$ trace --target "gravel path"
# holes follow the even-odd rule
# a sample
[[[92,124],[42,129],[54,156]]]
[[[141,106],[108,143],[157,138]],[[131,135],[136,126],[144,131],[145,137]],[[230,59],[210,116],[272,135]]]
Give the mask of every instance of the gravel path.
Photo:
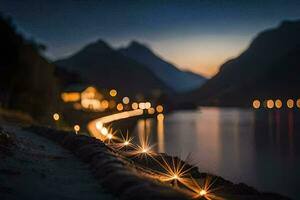
[[[36,134],[9,127],[5,127],[5,129],[14,139],[15,144],[11,149],[11,154],[0,155],[0,200],[12,200],[17,199],[28,200],[26,199],[35,200],[51,200],[61,200],[59,199],[68,200],[86,199],[93,200],[99,199],[104,200],[110,200],[114,199],[111,195],[107,194],[99,184],[93,177],[87,165],[83,163],[72,154],[60,146],[45,138],[41,137]]]

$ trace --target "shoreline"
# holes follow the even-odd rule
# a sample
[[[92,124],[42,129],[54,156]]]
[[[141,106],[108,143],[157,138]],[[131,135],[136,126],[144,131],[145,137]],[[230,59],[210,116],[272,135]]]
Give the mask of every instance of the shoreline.
[[[105,190],[121,199],[202,199],[208,199],[203,196],[196,195],[181,189],[186,187],[177,181],[175,186],[175,180],[162,181],[158,178],[154,178],[160,169],[157,160],[164,158],[167,160],[177,160],[192,169],[191,173],[197,182],[203,184],[203,180],[210,179],[213,183],[214,188],[221,188],[221,190],[213,191],[213,195],[218,194],[219,199],[242,200],[254,199],[263,200],[286,200],[290,198],[274,193],[268,193],[260,192],[253,188],[243,183],[235,184],[218,176],[199,171],[197,167],[190,165],[181,159],[164,154],[156,154],[156,161],[147,159],[142,159],[134,157],[126,157],[112,147],[93,137],[81,135],[77,135],[72,131],[64,131],[52,128],[42,127],[32,123],[22,124],[7,123],[11,126],[21,127],[25,130],[48,139],[56,143],[60,146],[66,149],[82,161],[87,164],[95,179],[100,182],[101,187],[104,185]],[[139,116],[115,121],[112,126],[115,129],[125,130],[129,125],[132,128],[138,119],[146,116]],[[154,169],[150,172],[148,169]],[[155,176],[151,174],[156,174]],[[1,147],[0,154],[1,156]]]
[[[119,192],[124,190],[126,197],[118,196],[121,199],[149,199],[149,191],[151,191],[151,199],[190,199],[194,197],[189,194],[187,194],[179,188],[175,188],[171,186],[152,179],[146,176],[139,169],[144,167],[148,167],[156,164],[152,162],[139,159],[132,160],[124,159],[124,157],[102,142],[94,138],[86,136],[76,135],[73,133],[61,131],[33,126],[26,129],[34,132],[58,143],[75,154],[77,156],[83,161],[89,164],[93,173],[97,179],[101,179],[100,183],[107,185],[109,191],[114,194],[118,194]],[[192,165],[193,171],[193,176],[200,179],[207,177],[214,179],[214,187],[220,187],[223,189],[218,192],[214,192],[214,195],[218,194],[224,199],[238,200],[249,199],[271,199],[276,200],[283,199],[290,199],[278,194],[260,192],[253,188],[243,183],[236,184],[215,175],[199,172],[198,168]],[[179,159],[165,154],[160,154],[167,159],[177,159],[181,162],[185,162]],[[204,199],[206,198],[197,196],[197,198]],[[132,165],[132,162],[139,164],[137,165]],[[135,185],[143,185],[139,187]]]

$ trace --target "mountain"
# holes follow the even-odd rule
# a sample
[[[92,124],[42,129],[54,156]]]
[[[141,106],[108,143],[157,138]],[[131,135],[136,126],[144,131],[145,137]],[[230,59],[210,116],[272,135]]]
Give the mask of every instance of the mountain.
[[[129,44],[129,46],[125,48],[121,48],[119,51],[124,55],[133,59],[147,67],[150,70],[158,77],[167,85],[176,91],[179,92],[187,91],[198,87],[206,81],[204,77],[195,74],[191,72],[186,72],[180,70],[170,63],[165,61],[160,57],[151,51],[150,48],[135,41],[134,41]]]
[[[208,81],[200,88],[190,93],[187,99],[192,99],[199,104],[206,105],[241,106],[247,106],[251,105],[251,101],[256,98],[260,99],[279,98],[284,99],[296,97],[299,98],[300,84],[299,76],[300,72],[300,21],[283,21],[278,27],[261,32],[252,42],[248,48],[238,57],[228,61],[221,66],[219,71],[213,78]]]
[[[86,46],[78,52],[67,58],[59,60],[54,63],[58,66],[80,74],[82,78],[88,82],[101,88],[116,88],[124,95],[149,94],[157,93],[157,91],[166,92],[170,92],[170,89],[146,67],[132,59],[125,56],[119,52],[113,49],[106,43],[103,41],[99,40]]]

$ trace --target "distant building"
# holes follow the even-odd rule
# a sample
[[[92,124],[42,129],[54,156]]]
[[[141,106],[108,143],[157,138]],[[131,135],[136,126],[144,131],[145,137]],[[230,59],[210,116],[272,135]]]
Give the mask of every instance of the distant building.
[[[103,108],[101,104],[101,100],[103,99],[103,95],[93,86],[81,85],[72,85],[67,88],[64,91],[61,95],[62,100],[66,103],[73,103],[75,109],[84,109],[98,111],[102,111],[106,108]]]

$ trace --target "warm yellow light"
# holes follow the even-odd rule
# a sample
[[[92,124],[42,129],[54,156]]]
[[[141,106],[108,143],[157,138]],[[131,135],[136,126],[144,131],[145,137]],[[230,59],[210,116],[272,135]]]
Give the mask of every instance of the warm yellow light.
[[[60,119],[60,115],[58,113],[54,113],[53,115],[53,119],[56,121],[58,121]]]
[[[80,100],[80,93],[76,92],[70,92],[68,93],[66,92],[61,94],[61,98],[62,98],[64,102],[75,102]]]
[[[158,105],[157,107],[156,105],[156,111],[160,113],[163,112],[164,109],[162,105]]]
[[[300,107],[300,99],[297,99],[296,104],[299,109]]]
[[[260,108],[261,103],[260,102],[259,100],[254,100],[252,104],[254,106],[252,107],[256,109]]]
[[[203,196],[207,194],[208,193],[204,190],[202,190],[198,193],[202,196]]]
[[[134,102],[133,104],[132,102],[132,109],[136,110],[136,108],[137,110],[139,106],[138,103]]]
[[[271,109],[272,108],[274,107],[274,101],[272,100],[267,100],[267,108]]]
[[[107,100],[103,100],[102,102],[101,100],[101,106],[105,109],[107,109],[109,106],[109,102]]]
[[[107,136],[108,139],[112,139],[113,137],[113,135],[109,133]]]
[[[157,120],[161,121],[164,120],[164,115],[161,113],[157,115]]]
[[[124,142],[124,146],[126,146],[130,144],[128,143],[130,142],[126,141]]]
[[[97,99],[82,98],[81,101],[81,106],[86,109],[95,110],[101,110],[101,104],[99,100]]]
[[[103,98],[101,97],[103,96],[98,93],[96,88],[92,86],[88,87],[81,93],[81,99],[96,99],[96,97],[101,98]]]
[[[79,131],[80,131],[80,126],[78,125],[74,125],[74,129],[76,133]]]
[[[124,107],[123,107],[122,103],[118,103],[117,105],[117,109],[118,111],[122,111]]]
[[[117,90],[113,89],[111,89],[110,92],[110,96],[115,97],[117,94]]]
[[[292,99],[288,99],[287,102],[287,107],[289,108],[293,108],[294,106],[294,100]]]
[[[129,104],[130,100],[129,97],[124,97],[122,100],[123,103],[125,104]]]
[[[101,129],[101,132],[105,137],[108,133],[108,129],[104,127]]]
[[[96,121],[96,128],[101,131],[102,127],[103,129],[103,124],[102,123],[98,121],[97,123]]]
[[[175,174],[172,178],[177,180],[178,179],[179,179],[178,175]]]
[[[150,102],[146,102],[144,105],[145,109],[149,109],[151,107],[151,103]]]
[[[145,104],[146,103],[142,102],[140,103],[139,104],[139,108],[141,109],[145,109]]]
[[[148,149],[144,148],[142,149],[142,153],[147,153],[148,151]]]
[[[279,99],[278,98],[275,102],[275,107],[279,109],[282,107],[282,101]]]
[[[154,114],[155,113],[155,109],[152,107],[148,109],[148,114]]]

